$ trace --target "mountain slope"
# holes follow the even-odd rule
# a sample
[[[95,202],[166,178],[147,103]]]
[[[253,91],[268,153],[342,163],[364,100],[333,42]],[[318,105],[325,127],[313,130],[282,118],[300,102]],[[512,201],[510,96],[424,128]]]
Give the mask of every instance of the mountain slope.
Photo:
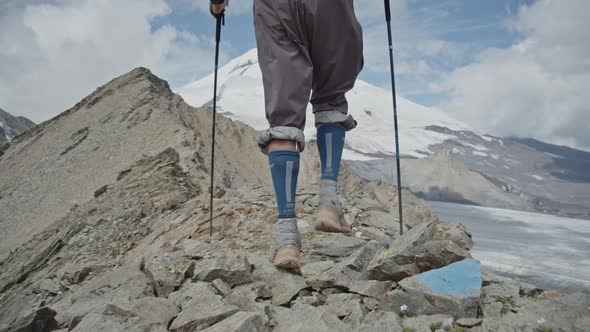
[[[20,116],[14,116],[0,108],[0,141],[5,140],[10,140],[14,137],[26,131],[35,126],[35,123],[28,119],[24,117]]]
[[[491,207],[505,208],[546,213],[581,218],[590,218],[590,189],[587,170],[590,165],[590,153],[566,147],[553,145],[530,139],[503,138],[487,135],[481,136],[469,131],[456,131],[437,126],[430,126],[426,129],[455,137],[429,147],[435,154],[428,158],[402,160],[402,184],[425,199],[445,201],[471,203]],[[349,165],[362,177],[373,180],[379,179],[391,183],[396,183],[395,161],[392,157],[383,159],[364,161],[348,161]],[[437,155],[446,157],[437,159]]]
[[[208,179],[208,170],[210,130],[204,129],[210,126],[211,112],[191,108],[170,91],[167,83],[151,74],[147,69],[139,68],[110,82],[96,91],[72,108],[50,120],[40,124],[24,134],[16,137],[0,158],[0,253],[33,236],[53,221],[64,216],[70,209],[94,197],[95,191],[116,179],[119,173],[141,157],[156,153],[170,147],[175,148],[180,155],[180,163],[189,172],[200,179]],[[253,142],[253,130],[221,117],[218,123],[216,181],[217,185],[238,186],[245,181],[259,183],[268,175],[260,171],[267,163]]]
[[[431,147],[433,151],[453,150],[453,158],[475,172],[480,173],[496,186],[513,197],[526,201],[528,206],[527,210],[560,215],[585,218],[590,218],[590,190],[588,172],[590,165],[590,153],[562,146],[557,146],[530,139],[502,138],[488,135],[481,137],[465,131],[452,131],[448,129],[432,126],[430,130],[447,133],[456,136],[458,140],[449,140]],[[470,140],[471,145],[464,144]]]
[[[109,82],[70,109],[15,138],[0,157],[0,246],[0,255],[33,237],[53,222],[62,218],[71,210],[100,194],[106,185],[115,181],[140,159],[173,148],[179,156],[179,164],[197,183],[198,193],[208,192],[209,181],[211,128],[211,109],[192,108],[170,90],[168,84],[144,68],[138,68]],[[254,140],[254,129],[220,115],[217,122],[215,177],[216,188],[237,188],[247,184],[264,185],[271,184],[267,157],[260,152]],[[312,142],[310,152],[303,155],[299,179],[300,184],[317,184],[319,176],[319,158]],[[361,186],[363,181],[343,167],[341,174],[343,188]],[[406,207],[409,214],[424,204],[409,195]],[[383,186],[382,201],[394,202],[390,187]],[[362,187],[361,192],[377,188]]]
[[[498,186],[487,177],[466,167],[450,150],[442,150],[429,157],[416,159],[403,159],[401,163],[402,175],[402,185],[423,199],[434,201],[442,201],[490,206],[506,209],[525,210],[532,210],[532,206],[524,198],[514,194],[508,193]],[[372,180],[383,180],[388,183],[396,183],[397,178],[395,159],[390,158],[367,161],[348,161],[347,164],[358,174],[364,178]]]
[[[347,144],[344,155],[344,159],[371,159],[395,154],[391,92],[358,79],[355,86],[347,95],[350,112],[358,122],[358,127],[347,133]],[[263,129],[269,127],[264,112],[264,93],[262,85],[262,76],[259,68],[256,49],[252,49],[219,69],[219,81],[218,104],[220,112],[236,120],[247,124],[257,129]],[[447,135],[426,130],[423,128],[435,123],[458,130],[469,129],[468,125],[453,119],[441,111],[416,104],[402,97],[398,98],[401,153],[408,156],[423,157],[432,154],[428,147],[452,137]],[[210,104],[212,98],[213,74],[178,89],[178,93],[190,104],[197,107]],[[306,133],[307,140],[315,136],[311,107],[308,107]]]

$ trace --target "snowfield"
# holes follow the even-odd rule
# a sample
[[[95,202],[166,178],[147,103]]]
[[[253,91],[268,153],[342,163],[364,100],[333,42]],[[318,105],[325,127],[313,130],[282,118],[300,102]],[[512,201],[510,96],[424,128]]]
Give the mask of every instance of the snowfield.
[[[344,154],[344,159],[363,160],[395,155],[395,145],[393,111],[391,91],[370,84],[358,79],[355,86],[347,95],[350,112],[358,122],[358,127],[347,133],[347,144]],[[219,69],[218,76],[218,109],[220,113],[258,129],[266,129],[268,125],[264,111],[264,95],[261,72],[259,68],[256,49],[252,49]],[[440,110],[422,106],[402,97],[398,97],[398,108],[401,154],[416,157],[426,157],[432,153],[428,146],[439,143],[454,136],[423,129],[433,124],[455,130],[472,130],[468,125],[452,118]],[[212,100],[213,80],[215,76],[211,74],[176,90],[190,105],[197,107],[210,104]],[[315,131],[311,106],[308,106],[305,132],[307,141],[315,137]]]
[[[489,267],[496,272],[522,278],[540,287],[578,290],[590,288],[590,260],[588,253],[590,246],[590,224],[588,220],[575,219],[537,213],[437,202],[428,202],[442,220],[464,224],[472,234],[475,244],[472,253],[475,258],[481,260],[483,266]]]

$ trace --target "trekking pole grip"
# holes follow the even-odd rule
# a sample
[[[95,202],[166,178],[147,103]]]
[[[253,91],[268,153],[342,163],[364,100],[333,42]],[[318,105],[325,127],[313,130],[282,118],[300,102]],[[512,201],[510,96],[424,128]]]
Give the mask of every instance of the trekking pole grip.
[[[390,0],[384,0],[385,8],[385,13],[386,21],[389,22],[391,21],[390,4]]]

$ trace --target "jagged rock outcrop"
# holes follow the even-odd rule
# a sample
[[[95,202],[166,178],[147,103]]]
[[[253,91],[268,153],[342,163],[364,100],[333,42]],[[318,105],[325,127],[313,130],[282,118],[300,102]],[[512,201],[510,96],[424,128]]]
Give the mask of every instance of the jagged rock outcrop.
[[[3,195],[14,196],[1,207],[10,207],[9,219],[19,211],[45,221],[27,237],[16,232],[11,251],[0,252],[0,331],[10,331],[19,326],[44,321],[48,326],[75,331],[309,331],[401,331],[403,327],[420,326],[431,316],[410,317],[406,312],[392,309],[387,294],[404,289],[404,279],[371,280],[372,263],[384,253],[396,252],[398,244],[411,243],[403,251],[428,253],[412,257],[416,273],[468,257],[471,240],[462,227],[442,223],[422,201],[408,194],[404,197],[407,232],[399,236],[395,188],[361,180],[344,168],[340,187],[345,216],[354,229],[350,235],[320,233],[312,227],[318,202],[317,168],[320,164],[311,147],[303,161],[302,178],[297,197],[296,211],[303,240],[303,267],[300,274],[276,269],[269,260],[274,249],[277,213],[268,174],[260,174],[269,166],[254,144],[248,146],[253,130],[220,117],[219,178],[214,192],[213,235],[210,239],[208,182],[206,176],[208,111],[190,108],[168,90],[166,84],[144,69],[138,69],[107,84],[71,110],[15,139],[0,163],[14,171],[18,165],[34,165],[22,190],[11,186],[23,181],[24,172],[17,172],[16,179],[0,180]],[[476,328],[487,328],[498,322],[511,328],[508,316],[517,315],[526,325],[540,307],[530,303],[536,297],[580,314],[587,306],[588,294],[567,295],[517,286],[485,274],[478,309],[484,317]],[[48,203],[12,205],[30,194],[51,195]],[[445,326],[454,327],[468,323],[459,311],[445,315]],[[547,314],[543,326],[552,327],[562,323],[561,316]],[[43,177],[43,170],[65,182],[62,189]],[[115,138],[99,143],[92,135],[109,132]],[[37,216],[42,207],[57,206],[57,201],[65,206]],[[97,158],[104,159],[100,167],[89,168]],[[567,326],[577,326],[586,322],[581,318]],[[111,127],[96,124],[101,119]],[[74,206],[70,197],[78,197]],[[68,171],[73,180],[64,177]]]
[[[64,217],[70,209],[93,198],[100,188],[115,181],[120,173],[145,156],[152,156],[171,147],[178,152],[180,166],[192,175],[194,182],[204,184],[208,178],[208,170],[211,112],[205,109],[197,110],[184,103],[182,98],[172,93],[166,82],[158,78],[145,68],[138,68],[107,83],[70,109],[52,119],[42,123],[23,134],[14,138],[0,160],[0,253],[4,253],[27,241],[57,220]],[[253,129],[237,124],[221,116],[218,123],[216,173],[216,183],[218,187],[237,186],[249,182],[259,183],[268,176],[260,171],[268,163],[258,151],[253,139],[254,133]]]
[[[23,133],[36,125],[34,122],[22,116],[14,116],[0,108],[0,142],[10,140],[14,137],[19,135]],[[1,151],[0,154],[1,157]]]
[[[473,245],[471,237],[463,225],[453,225],[445,223],[424,223],[412,229],[404,236],[399,238],[388,248],[381,251],[373,258],[368,267],[370,279],[398,281],[419,273],[448,265],[454,262],[470,257],[469,251]]]

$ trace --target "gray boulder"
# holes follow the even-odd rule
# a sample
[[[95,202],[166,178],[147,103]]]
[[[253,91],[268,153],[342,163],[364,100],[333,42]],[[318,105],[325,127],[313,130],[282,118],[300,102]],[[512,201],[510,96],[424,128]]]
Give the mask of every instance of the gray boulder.
[[[127,302],[112,304],[108,304],[103,314],[118,316],[122,318],[137,317],[143,322],[157,323],[165,325],[178,314],[179,308],[169,300],[165,298],[146,297],[146,298],[137,299]]]
[[[318,262],[304,265],[301,270],[301,274],[305,277],[305,283],[316,290],[319,290],[327,288],[334,288],[347,289],[354,281],[362,279],[362,272],[356,271],[346,267],[344,261],[336,264],[330,261],[323,262]]]
[[[37,289],[41,291],[44,291],[54,295],[60,293],[62,289],[61,286],[57,280],[57,278],[46,278],[40,281]]]
[[[304,304],[308,305],[317,306],[322,304],[322,299],[326,300],[325,299],[322,294],[315,292],[314,292],[310,295],[302,295],[300,294],[293,302],[292,300],[291,306],[293,306],[297,304]]]
[[[555,292],[545,292],[534,297],[523,297],[518,300],[512,310],[507,312],[500,317],[485,317],[481,325],[473,328],[473,331],[483,331],[487,332],[498,331],[587,331],[590,324],[590,292],[586,291],[573,294],[568,294],[553,291]]]
[[[482,312],[484,317],[499,317],[508,312],[514,311],[518,308],[518,303],[524,300],[526,302],[528,298],[521,299],[521,294],[530,297],[542,291],[535,286],[527,283],[515,280],[492,273],[488,271],[482,273],[483,286],[482,289]]]
[[[157,296],[167,296],[181,285],[184,280],[193,276],[195,263],[193,261],[175,253],[170,253],[164,252],[157,255],[148,257],[142,265],[144,273],[150,278],[154,287]]]
[[[373,258],[367,267],[370,279],[398,281],[410,276],[433,269],[445,266],[460,260],[471,257],[469,251],[473,245],[471,236],[462,225],[457,225],[441,222],[433,222],[418,225],[393,242],[389,248],[381,251]]]
[[[226,296],[231,293],[232,290],[230,286],[222,280],[220,279],[215,279],[211,284],[215,289],[218,294],[225,297]]]
[[[303,289],[309,288],[303,276],[298,274],[293,273],[281,269],[277,269],[268,258],[255,255],[249,255],[250,259],[254,264],[253,278],[264,283],[269,286],[272,294],[272,298],[271,301],[273,305],[284,305],[289,303]]]
[[[7,326],[7,329],[2,331],[16,332],[25,331],[51,331],[57,328],[57,321],[55,320],[56,312],[48,307],[43,307],[34,311],[19,318],[15,321],[11,323]]]
[[[77,332],[81,332],[85,331],[96,330],[118,332],[123,332],[129,330],[129,322],[125,322],[125,319],[118,317],[110,315],[97,313],[89,313],[82,318],[71,331]]]
[[[327,310],[335,314],[344,322],[355,329],[359,327],[367,311],[361,303],[361,296],[356,294],[344,293],[334,294],[328,296],[326,300],[326,306]]]
[[[131,300],[147,297],[154,297],[154,291],[146,275],[134,267],[124,266],[83,283],[74,291],[68,294],[55,303],[49,306],[57,312],[56,319],[60,325],[67,325],[74,321],[79,322],[79,319],[89,313],[102,313],[108,304],[126,303]]]
[[[416,317],[410,317],[403,319],[402,326],[403,324],[404,329],[417,332],[422,331],[431,331],[435,330],[440,331],[450,330],[453,326],[453,319],[451,316],[443,314],[437,314],[433,315],[427,315]]]
[[[275,325],[273,329],[274,332],[303,332],[312,331],[316,332],[349,331],[353,329],[339,319],[337,315],[322,307],[316,307],[302,304],[296,306],[290,310],[277,310],[274,315],[274,319]]]
[[[344,266],[353,270],[361,272],[364,272],[374,256],[380,250],[385,246],[378,241],[372,240],[353,253],[348,257],[344,259]]]
[[[327,234],[314,238],[314,242],[308,244],[313,248],[310,252],[314,255],[334,257],[342,257],[349,256],[357,249],[367,244],[365,239],[349,236],[339,233],[334,234]]]
[[[377,299],[383,298],[394,286],[394,282],[371,280],[354,280],[347,285],[348,291],[354,293]]]
[[[301,270],[307,284],[317,290],[329,288],[335,288],[344,289],[349,291],[355,293],[377,298],[381,298],[385,294],[392,288],[393,283],[389,281],[385,282],[367,279],[368,276],[366,268],[372,257],[384,246],[379,242],[374,240],[369,242],[341,261],[337,263],[330,261],[320,261],[304,265]]]
[[[266,313],[270,306],[270,301],[263,301],[259,302],[250,299],[248,295],[243,293],[243,290],[235,290],[223,299],[223,303],[234,306],[238,307],[240,311],[253,312],[257,312],[262,314]]]
[[[223,303],[220,296],[215,294],[213,290],[208,283],[200,282],[186,284],[175,292],[171,293],[169,297],[175,304],[181,308],[180,312],[172,322],[169,328],[170,331],[191,331],[200,328],[205,328],[214,324],[230,316],[238,311],[238,307]]]
[[[361,325],[357,331],[364,332],[402,332],[403,328],[399,316],[395,313],[390,311],[374,310],[366,315],[363,320]]]
[[[456,321],[456,324],[461,327],[465,327],[470,328],[480,325],[482,322],[482,318],[461,318]]]
[[[252,266],[243,252],[239,252],[237,253],[223,254],[215,258],[211,261],[208,261],[208,264],[198,273],[197,278],[203,281],[212,281],[216,279],[220,279],[232,286],[248,283],[253,281]]]
[[[214,325],[204,330],[204,332],[256,332],[267,331],[266,320],[263,314],[252,312],[238,312],[233,315]]]
[[[123,318],[119,316],[108,314],[90,313],[84,317],[71,331],[75,332],[98,331],[121,332],[141,332],[145,331],[156,332],[167,332],[166,325],[147,322],[144,322],[140,317],[133,317]]]
[[[387,302],[390,307],[397,312],[412,316],[439,314],[446,314],[461,318],[466,317],[476,317],[481,303],[480,295],[481,291],[481,275],[478,260],[463,260],[440,269],[432,270],[403,280],[398,284],[402,287],[387,294]]]
[[[69,263],[59,270],[57,274],[60,283],[67,286],[72,285],[78,284],[89,278],[94,274],[99,273],[108,268],[106,266],[94,265],[87,265],[71,264]]]

